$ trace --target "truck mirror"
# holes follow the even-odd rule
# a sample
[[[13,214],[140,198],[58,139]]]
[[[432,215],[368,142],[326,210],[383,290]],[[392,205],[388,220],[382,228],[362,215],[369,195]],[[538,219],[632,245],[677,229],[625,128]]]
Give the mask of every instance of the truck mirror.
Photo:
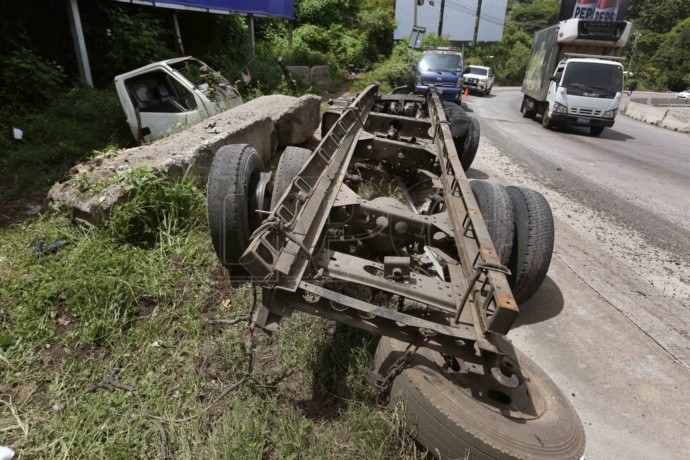
[[[558,76],[551,76],[550,79],[550,81],[552,81],[558,84],[560,80],[560,77]]]
[[[631,81],[628,86],[628,88],[629,94],[636,90],[638,83],[637,81]]]

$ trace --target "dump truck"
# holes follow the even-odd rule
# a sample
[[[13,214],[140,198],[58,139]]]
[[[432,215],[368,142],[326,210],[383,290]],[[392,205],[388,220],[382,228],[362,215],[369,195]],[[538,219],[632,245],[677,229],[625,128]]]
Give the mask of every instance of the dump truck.
[[[151,141],[199,122],[204,119],[243,103],[235,83],[233,85],[220,74],[198,59],[190,56],[155,62],[115,77],[114,81],[120,102],[133,135],[139,143]],[[250,80],[249,73],[245,72],[242,79]]]
[[[613,126],[621,101],[623,89],[623,77],[622,52],[630,34],[631,24],[625,21],[605,22],[573,18],[535,32],[531,52],[522,86],[523,97],[521,112],[525,118],[534,118],[537,114],[541,115],[542,125],[548,129],[562,125],[574,125],[588,127],[592,136],[599,136],[605,128]]]
[[[546,276],[553,250],[554,227],[550,207],[541,193],[522,187],[509,187],[483,180],[469,181],[465,174],[477,152],[480,134],[479,123],[459,105],[442,99],[433,84],[425,95],[379,94],[376,84],[357,94],[340,98],[322,115],[321,140],[313,150],[292,146],[285,149],[274,166],[264,165],[253,146],[245,144],[222,146],[215,154],[208,177],[208,219],[211,239],[219,261],[228,269],[231,283],[251,282],[256,293],[249,337],[253,337],[253,326],[276,333],[282,318],[301,312],[339,322],[380,336],[370,380],[384,405],[403,403],[407,428],[426,449],[445,458],[523,458],[580,459],[585,449],[584,429],[574,408],[549,377],[506,338],[518,314],[520,304],[534,295]]]

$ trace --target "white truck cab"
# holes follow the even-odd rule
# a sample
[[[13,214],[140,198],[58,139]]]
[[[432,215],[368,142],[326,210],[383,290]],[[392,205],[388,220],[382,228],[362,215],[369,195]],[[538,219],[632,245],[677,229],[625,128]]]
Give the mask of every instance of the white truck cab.
[[[236,88],[221,75],[202,62],[192,57],[182,57],[153,63],[132,71],[116,76],[114,80],[119,99],[131,130],[138,142],[151,141],[187,126],[198,123],[203,119],[242,104],[242,99]]]
[[[521,109],[524,117],[533,118],[538,114],[542,116],[542,123],[545,128],[567,125],[588,127],[593,136],[599,136],[605,128],[613,126],[622,97],[623,87],[623,49],[630,35],[631,23],[623,21],[606,22],[575,19],[564,21],[536,32],[533,40],[531,53],[522,86],[523,98]]]
[[[570,58],[559,63],[554,75],[551,77],[547,97],[548,106],[544,115],[545,123],[589,126],[593,134],[598,135],[604,128],[613,126],[616,115],[621,101],[623,89],[623,73],[624,69],[621,63],[603,59],[589,58]]]

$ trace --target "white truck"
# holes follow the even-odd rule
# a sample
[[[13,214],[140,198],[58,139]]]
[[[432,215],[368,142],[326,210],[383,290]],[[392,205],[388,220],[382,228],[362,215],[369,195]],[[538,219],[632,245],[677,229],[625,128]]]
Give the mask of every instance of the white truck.
[[[471,91],[477,92],[485,96],[491,93],[494,81],[494,75],[492,70],[490,67],[474,65],[470,65],[465,70],[463,76],[463,86]]]
[[[606,127],[613,126],[623,93],[623,77],[622,52],[630,34],[631,24],[625,21],[606,22],[577,19],[570,19],[536,32],[533,40],[531,54],[522,86],[523,98],[521,110],[525,118],[534,118],[538,113],[542,118],[542,124],[546,128],[562,125],[575,125],[588,127],[592,136],[599,136]]]
[[[219,73],[214,71],[204,63],[192,57],[182,57],[153,63],[132,71],[116,76],[114,80],[117,92],[131,130],[138,142],[151,141],[187,126],[198,123],[203,119],[242,104],[242,99],[235,86],[231,84]],[[243,77],[248,84],[250,78],[247,72]]]

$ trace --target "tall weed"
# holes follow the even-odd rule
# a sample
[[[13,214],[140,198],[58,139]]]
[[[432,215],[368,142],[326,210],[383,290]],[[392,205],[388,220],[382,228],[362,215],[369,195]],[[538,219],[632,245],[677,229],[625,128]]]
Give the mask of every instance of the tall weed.
[[[171,184],[150,168],[135,168],[120,176],[119,181],[127,193],[127,200],[115,208],[107,224],[108,233],[118,241],[144,247],[153,247],[157,242],[168,241],[175,236],[199,226],[205,219],[205,197],[192,180],[187,179]]]

